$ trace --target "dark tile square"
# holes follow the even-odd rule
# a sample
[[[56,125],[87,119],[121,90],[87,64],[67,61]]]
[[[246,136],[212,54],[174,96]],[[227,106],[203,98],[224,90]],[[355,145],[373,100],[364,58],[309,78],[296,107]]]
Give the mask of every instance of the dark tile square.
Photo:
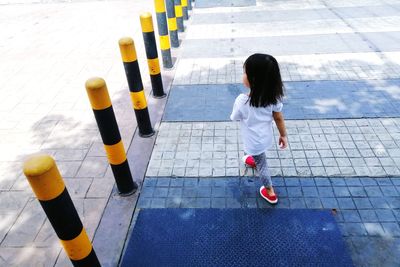
[[[197,198],[196,201],[196,208],[210,208],[211,206],[211,199],[209,198]]]
[[[392,209],[400,209],[400,197],[390,197],[385,199],[387,200],[387,201],[389,205]]]
[[[150,208],[151,206],[151,198],[146,198],[140,197],[137,206],[138,204],[138,208]]]
[[[140,196],[143,197],[152,197],[155,189],[154,187],[143,187],[141,193],[140,191]]]
[[[375,181],[379,184],[377,185],[384,186],[393,186],[392,182],[390,178],[375,178]]]
[[[170,183],[170,187],[183,187],[184,183],[184,179],[182,178],[171,178]]]
[[[244,194],[241,189],[242,188],[236,187],[226,187],[225,192],[225,197],[235,198],[239,198],[244,195]],[[220,190],[221,192],[216,194],[222,194],[222,190],[223,192],[224,190],[224,188],[212,188],[212,193],[214,190],[218,191]],[[257,190],[255,190],[254,194],[258,193],[257,192]],[[223,197],[220,195],[219,195],[219,197]],[[214,196],[213,193],[212,194],[212,196]]]
[[[223,187],[214,187],[213,186],[211,195],[214,197],[225,197],[225,188]]]
[[[153,197],[159,197],[157,198],[163,197],[167,197],[168,195],[168,188],[155,188],[154,192],[153,193]]]
[[[196,206],[196,198],[192,197],[190,198],[182,198],[181,201],[180,207],[183,208],[195,208]]]
[[[318,187],[319,195],[322,197],[334,197],[334,195],[332,187]]]
[[[197,188],[193,187],[184,187],[183,190],[182,196],[186,198],[195,198],[197,195]]]
[[[380,187],[382,192],[384,196],[388,196],[393,197],[399,196],[399,192],[397,192],[396,188],[393,186],[382,186]]]
[[[209,187],[213,186],[213,182],[212,179],[205,178],[201,178],[200,180],[199,178],[198,186],[203,187]]]
[[[226,207],[225,198],[212,198],[211,201],[211,207],[214,208],[224,208]]]
[[[170,183],[170,178],[159,178],[157,182],[157,187],[169,187]]]
[[[337,198],[337,199],[339,206],[340,209],[354,209],[356,208],[354,203],[352,199],[353,198]]]
[[[315,184],[318,186],[331,186],[331,182],[330,182],[329,178],[314,178]]]
[[[211,197],[211,187],[207,187],[203,186],[202,187],[198,187],[197,190],[197,197],[203,198],[204,197]]]
[[[362,184],[365,186],[375,186],[377,185],[377,181],[376,183],[375,179],[371,178],[362,178],[360,179]]]
[[[327,198],[324,197],[320,198],[322,204],[324,208],[329,209],[336,209],[338,208],[338,204],[336,198]]]
[[[255,198],[243,198],[242,203],[241,203],[243,208],[257,208],[257,199]]]
[[[378,222],[379,220],[374,210],[368,209],[370,210],[360,210],[358,211],[360,215],[362,221],[365,222]]]
[[[275,178],[274,177],[272,181],[274,186],[285,186],[285,183],[283,178],[279,177]]]
[[[291,197],[301,197],[302,195],[301,187],[287,187],[288,196]]]
[[[399,221],[400,223],[400,210],[393,210],[393,212],[398,222]]]
[[[244,186],[240,188],[241,191],[243,196],[248,197],[254,197],[256,196],[256,192],[258,192],[258,188],[257,188],[253,186]]]
[[[318,197],[318,191],[316,187],[302,187],[303,195],[306,197]]]
[[[336,197],[346,197],[350,196],[350,192],[347,187],[334,187],[333,190]]]
[[[157,182],[158,179],[156,178],[145,178],[144,183],[144,187],[152,187],[156,186]]]
[[[397,186],[400,186],[400,178],[391,178],[392,183]]]
[[[348,187],[349,190],[352,196],[357,197],[362,197],[366,196],[366,192],[364,191],[363,187]]]
[[[306,208],[306,206],[305,202],[303,198],[289,198],[290,208],[293,209],[299,209]]]
[[[169,188],[168,196],[171,197],[181,197],[183,192],[183,189],[181,188]]]
[[[184,180],[184,187],[193,187],[197,186],[198,182],[198,179],[196,178],[183,178]]]
[[[346,183],[344,178],[330,178],[331,183],[333,187],[340,186],[338,187],[345,186],[346,186]]]
[[[386,234],[387,234],[392,237],[399,237],[400,235],[400,227],[398,223],[382,223],[382,226]]]
[[[225,187],[227,186],[228,182],[227,178],[215,178],[214,181],[214,186],[217,187]]]
[[[376,209],[375,211],[377,215],[380,222],[395,222],[396,220],[396,219],[393,213],[390,209]]]
[[[261,208],[271,208],[271,205],[265,200],[260,197],[256,199],[258,207]],[[281,200],[284,198],[280,198],[278,201],[280,202],[276,205],[281,205]]]
[[[285,179],[285,183],[287,187],[296,187],[300,186],[300,182],[298,178],[285,178],[284,181]]]
[[[349,186],[362,186],[362,184],[359,178],[352,177],[350,178],[346,178],[346,184]]]
[[[308,197],[304,199],[305,203],[307,207],[307,208],[314,209],[321,209],[322,207],[322,206],[321,202],[319,198],[310,198]]]
[[[164,198],[153,198],[151,202],[151,208],[165,208],[166,199]]]
[[[240,178],[230,178],[227,182],[227,186],[230,187],[235,187],[239,188],[240,184]]]
[[[340,212],[343,216],[345,222],[361,222],[361,219],[359,214],[357,210],[341,210]]]
[[[287,197],[288,195],[288,193],[286,187],[274,187],[274,189],[275,191],[279,198],[280,197]],[[258,194],[258,191],[257,192]]]
[[[233,198],[226,198],[226,207],[229,208],[240,208],[241,206],[240,200]]]
[[[165,203],[166,208],[179,208],[181,203],[181,198],[179,197],[168,197],[166,200],[166,205]]]
[[[369,197],[381,197],[383,195],[381,191],[379,186],[368,186],[364,187],[364,189]]]
[[[377,209],[390,209],[390,205],[387,202],[385,198],[369,198],[370,201],[373,207]]]
[[[359,209],[369,209],[373,208],[373,207],[369,199],[367,198],[353,198],[353,200],[358,210]]]
[[[310,187],[308,186],[314,187],[315,185],[315,183],[313,179],[311,178],[300,178],[299,180],[302,187]]]

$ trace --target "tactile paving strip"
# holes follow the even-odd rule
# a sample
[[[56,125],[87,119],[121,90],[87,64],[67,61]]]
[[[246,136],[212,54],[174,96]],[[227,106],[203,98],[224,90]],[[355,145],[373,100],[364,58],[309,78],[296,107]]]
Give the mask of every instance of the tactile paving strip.
[[[145,209],[140,211],[126,251],[121,266],[242,266],[266,266],[270,264],[276,266],[353,266],[337,224],[329,211],[297,209],[291,210],[261,209]]]

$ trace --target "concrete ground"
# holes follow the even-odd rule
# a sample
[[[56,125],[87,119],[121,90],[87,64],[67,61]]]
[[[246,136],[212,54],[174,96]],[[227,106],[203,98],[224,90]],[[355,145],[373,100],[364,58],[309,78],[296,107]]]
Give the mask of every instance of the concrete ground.
[[[103,77],[108,85],[130,164],[136,180],[140,182],[148,168],[144,185],[140,192],[138,208],[189,207],[216,208],[269,208],[256,194],[253,173],[245,172],[238,159],[243,153],[237,122],[228,122],[227,115],[237,92],[244,89],[240,87],[243,60],[254,52],[270,53],[278,58],[287,91],[284,110],[287,120],[290,148],[281,152],[275,147],[267,153],[281,202],[277,208],[337,209],[337,217],[356,266],[398,266],[400,249],[400,142],[399,100],[400,58],[400,3],[394,0],[306,1],[215,1],[197,0],[180,49],[172,51],[179,59],[176,69],[164,73],[166,90],[173,76],[173,82],[163,121],[156,124],[157,136],[150,139],[137,138],[135,118],[127,92],[127,87],[117,42],[121,36],[134,36],[147,93],[150,88],[138,16],[141,11],[153,11],[152,1],[73,1],[69,3],[31,4],[0,6],[1,59],[0,148],[0,266],[71,266],[21,171],[25,155],[42,151],[54,156],[103,266],[115,266],[118,261],[139,193],[129,198],[119,198],[113,189],[114,180],[106,159],[84,86],[86,79],[95,76]],[[165,100],[158,102],[149,97],[149,105],[153,110],[153,123],[160,120]],[[124,220],[121,227],[114,227],[120,218]],[[235,195],[228,189],[237,186]],[[143,160],[137,155],[144,151]],[[147,158],[152,154],[147,168]]]

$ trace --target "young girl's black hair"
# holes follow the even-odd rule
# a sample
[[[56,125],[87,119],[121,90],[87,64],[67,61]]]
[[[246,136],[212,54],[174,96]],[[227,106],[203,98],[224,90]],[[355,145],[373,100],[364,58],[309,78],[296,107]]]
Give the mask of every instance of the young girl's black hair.
[[[281,101],[283,96],[284,96],[282,79],[281,78],[280,71],[278,63],[274,57],[270,55],[257,53],[252,55],[248,57],[244,64],[245,72],[250,85],[250,92],[249,96],[250,100],[250,106],[259,107],[265,107],[269,105],[277,104],[278,101]]]

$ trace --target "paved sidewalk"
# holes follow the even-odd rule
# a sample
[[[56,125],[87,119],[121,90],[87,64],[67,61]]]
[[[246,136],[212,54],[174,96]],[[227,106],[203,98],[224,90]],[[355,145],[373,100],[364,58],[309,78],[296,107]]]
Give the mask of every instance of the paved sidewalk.
[[[0,66],[0,117],[2,122],[0,128],[0,266],[71,266],[70,261],[66,257],[55,234],[38,202],[34,197],[26,179],[22,173],[22,164],[27,155],[39,152],[44,152],[54,156],[67,187],[90,238],[94,237],[114,186],[114,178],[108,163],[84,86],[86,80],[94,76],[100,76],[106,80],[121,133],[125,148],[129,149],[136,127],[136,121],[130,98],[118,44],[119,37],[129,36],[134,37],[146,94],[151,90],[138,14],[144,11],[154,12],[153,1],[140,1],[73,1],[69,4],[64,1],[18,1],[26,4],[16,5],[0,5],[0,50],[2,64]],[[49,2],[46,4],[31,4],[27,2]],[[11,2],[17,1],[0,1],[0,4]],[[150,104],[153,98],[148,98]]]

